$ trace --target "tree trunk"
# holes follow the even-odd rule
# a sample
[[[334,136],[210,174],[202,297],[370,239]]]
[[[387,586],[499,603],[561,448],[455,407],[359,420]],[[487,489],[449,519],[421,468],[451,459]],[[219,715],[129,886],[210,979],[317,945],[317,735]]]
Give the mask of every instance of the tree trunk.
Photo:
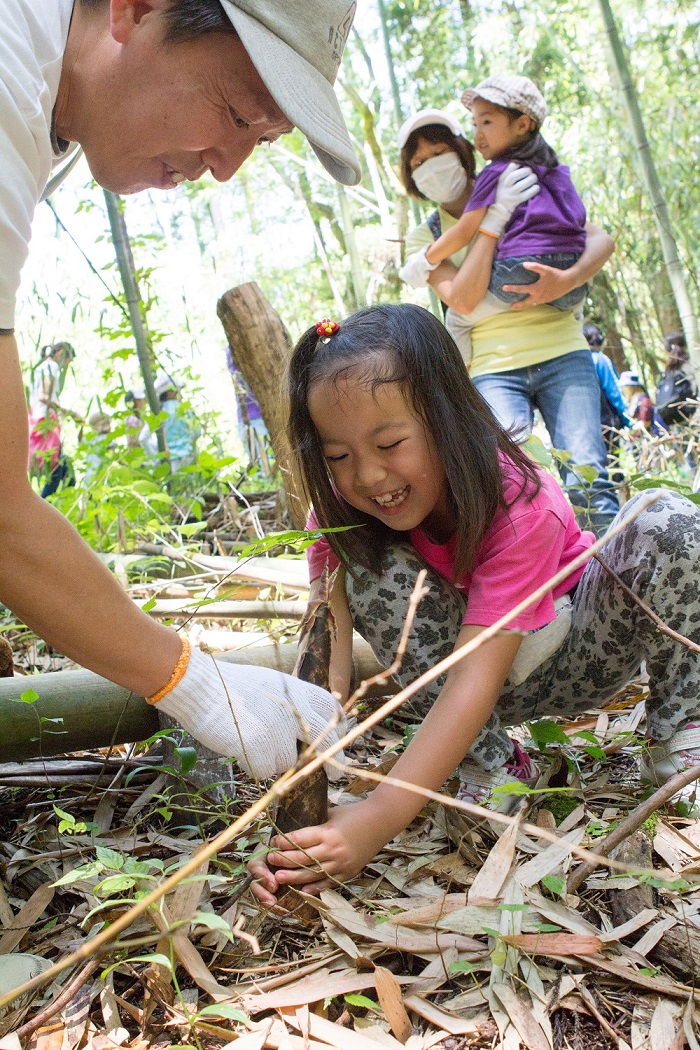
[[[126,300],[139,363],[149,407],[154,416],[161,412],[160,401],[155,389],[152,363],[153,357],[150,335],[144,315],[145,311],[135,274],[135,267],[123,210],[123,206],[118,196],[107,190],[103,190],[111,228],[112,238]],[[159,426],[156,432],[159,452],[166,453],[166,448],[163,426]]]
[[[260,407],[286,491],[290,516],[297,527],[304,527],[308,510],[308,505],[295,470],[286,431],[288,409],[284,380],[291,350],[291,339],[280,318],[263,295],[257,283],[251,282],[228,290],[217,303],[217,312],[226,334],[234,359],[244,376]]]
[[[667,207],[646,134],[636,90],[633,84],[623,45],[618,32],[609,0],[598,0],[612,57],[641,169],[642,178],[653,207],[664,261],[684,331],[691,360],[696,369],[700,369],[700,345],[698,341],[698,326],[686,285]]]

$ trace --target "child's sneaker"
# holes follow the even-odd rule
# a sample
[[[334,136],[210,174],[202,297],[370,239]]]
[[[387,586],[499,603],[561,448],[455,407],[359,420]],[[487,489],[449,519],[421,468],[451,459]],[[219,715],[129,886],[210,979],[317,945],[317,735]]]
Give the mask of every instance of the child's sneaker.
[[[512,783],[518,783],[533,787],[539,777],[539,771],[535,764],[517,741],[513,740],[514,752],[511,760],[504,765],[492,771],[486,771],[468,756],[460,765],[458,771],[461,783],[456,797],[459,800],[504,813],[510,813],[520,807],[523,801],[523,796],[519,794],[499,791],[494,792],[495,788]]]
[[[691,767],[700,766],[700,724],[689,723],[667,740],[658,742],[650,741],[640,757],[640,779],[658,788],[673,776]],[[700,815],[700,783],[693,782],[674,795],[671,802],[684,801],[694,815]]]

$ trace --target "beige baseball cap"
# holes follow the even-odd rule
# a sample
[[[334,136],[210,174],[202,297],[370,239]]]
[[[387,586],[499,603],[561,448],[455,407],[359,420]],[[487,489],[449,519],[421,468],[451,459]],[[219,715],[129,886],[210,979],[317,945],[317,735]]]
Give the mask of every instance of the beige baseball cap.
[[[325,168],[339,182],[351,186],[360,182],[361,172],[333,87],[356,9],[355,0],[219,0],[275,102],[294,125],[302,131]]]
[[[461,96],[462,103],[469,109],[475,98],[481,98],[496,105],[519,110],[534,120],[538,127],[542,124],[548,113],[548,107],[543,96],[532,80],[523,76],[511,74],[496,74],[482,81],[473,88],[465,90]]]

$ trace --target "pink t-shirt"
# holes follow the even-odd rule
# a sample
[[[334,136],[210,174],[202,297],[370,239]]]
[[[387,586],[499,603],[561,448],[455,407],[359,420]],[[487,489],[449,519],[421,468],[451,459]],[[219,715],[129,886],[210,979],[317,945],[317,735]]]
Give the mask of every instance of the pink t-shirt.
[[[522,482],[519,475],[504,459],[504,494],[507,504],[515,500],[507,511],[499,509],[476,554],[472,570],[457,580],[453,577],[456,542],[456,536],[444,544],[433,543],[419,527],[409,533],[410,542],[424,561],[465,595],[467,604],[463,625],[491,626],[595,542],[594,533],[581,531],[572,510],[556,480],[546,472],[539,471],[542,487],[530,502],[523,496],[515,498]],[[554,619],[554,600],[571,590],[583,575],[585,565],[576,570],[538,603],[531,606],[509,624],[509,629],[528,631],[543,627]],[[340,562],[323,536],[306,551],[311,581],[320,576],[326,563],[332,571]],[[319,526],[313,511],[307,523],[309,530]]]

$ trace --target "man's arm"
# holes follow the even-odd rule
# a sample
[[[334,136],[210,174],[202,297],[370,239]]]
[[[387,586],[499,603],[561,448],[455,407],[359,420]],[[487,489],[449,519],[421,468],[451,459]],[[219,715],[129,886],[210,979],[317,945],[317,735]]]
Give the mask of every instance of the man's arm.
[[[567,269],[560,270],[534,262],[527,262],[523,264],[525,268],[539,274],[539,278],[535,283],[523,286],[511,285],[504,286],[504,290],[524,294],[527,298],[512,305],[511,310],[527,309],[532,306],[548,303],[589,281],[599,272],[615,250],[614,240],[598,226],[586,223],[586,243],[585,250],[575,264]]]
[[[74,661],[141,695],[153,694],[169,680],[182,649],[178,635],[141,612],[64,517],[32,490],[27,477],[28,438],[27,409],[15,338],[0,335],[0,425],[4,440],[4,462],[0,477],[0,600],[48,643]]]

